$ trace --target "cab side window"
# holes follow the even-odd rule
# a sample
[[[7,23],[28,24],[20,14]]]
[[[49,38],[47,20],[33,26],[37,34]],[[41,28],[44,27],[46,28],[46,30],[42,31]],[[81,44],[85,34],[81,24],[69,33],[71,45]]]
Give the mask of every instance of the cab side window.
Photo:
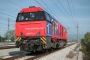
[[[47,12],[46,14],[45,12],[46,20],[50,22],[50,16]]]

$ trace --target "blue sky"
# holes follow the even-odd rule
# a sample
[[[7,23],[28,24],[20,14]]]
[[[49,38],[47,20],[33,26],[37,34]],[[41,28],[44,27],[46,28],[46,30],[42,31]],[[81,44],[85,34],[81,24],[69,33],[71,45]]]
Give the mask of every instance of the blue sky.
[[[0,0],[0,35],[3,36],[4,36],[4,35],[7,30],[8,26],[7,27],[8,21],[8,17],[10,20],[10,30],[11,30],[15,29],[14,25],[15,23],[16,17],[18,13],[22,8],[26,8],[30,6],[41,6],[43,9],[43,7],[53,16],[63,25],[67,28],[69,27],[68,31],[69,39],[71,39],[76,38],[77,30],[75,26],[76,24],[77,26],[77,22],[78,22],[79,30],[79,38],[82,38],[83,37],[85,33],[89,31],[90,33],[90,0],[44,0],[40,1],[42,0],[38,0],[34,1],[36,0]],[[39,5],[36,1],[38,1],[41,5]],[[49,8],[49,9],[45,6],[47,5]],[[51,1],[55,1],[54,2],[53,4],[53,2]],[[55,2],[56,3],[56,5],[54,4]],[[63,7],[61,5],[62,3]],[[65,10],[63,8],[64,6]],[[68,4],[69,1],[69,6]],[[45,3],[46,5],[43,4]],[[69,8],[70,5],[70,10]],[[71,8],[71,13],[70,11]],[[4,14],[1,13],[6,13]],[[7,14],[9,14],[7,15],[4,15]],[[9,15],[12,15],[10,16],[8,16]],[[73,15],[73,20],[72,18]],[[68,11],[68,15],[67,13]],[[11,16],[13,16],[12,18]],[[73,23],[75,22],[75,24]],[[74,19],[74,22],[73,21]]]

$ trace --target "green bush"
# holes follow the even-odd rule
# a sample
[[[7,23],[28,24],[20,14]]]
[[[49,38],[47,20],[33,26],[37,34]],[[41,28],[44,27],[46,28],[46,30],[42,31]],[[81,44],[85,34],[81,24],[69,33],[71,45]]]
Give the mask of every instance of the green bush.
[[[84,37],[85,38],[81,39],[81,43],[82,49],[81,49],[84,54],[84,60],[90,60],[90,32],[87,32]]]

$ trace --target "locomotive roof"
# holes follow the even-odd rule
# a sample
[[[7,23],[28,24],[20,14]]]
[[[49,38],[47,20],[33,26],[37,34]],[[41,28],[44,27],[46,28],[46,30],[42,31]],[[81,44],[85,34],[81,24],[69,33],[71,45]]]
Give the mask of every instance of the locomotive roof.
[[[41,7],[32,6],[28,8],[23,8],[19,13],[31,12],[33,12],[44,11]],[[57,23],[58,21],[50,15]],[[61,24],[60,21],[59,23]],[[63,27],[66,29],[64,26]]]
[[[41,11],[45,11],[40,7],[30,7],[28,8],[23,8],[20,12],[20,13],[27,12],[34,12]]]

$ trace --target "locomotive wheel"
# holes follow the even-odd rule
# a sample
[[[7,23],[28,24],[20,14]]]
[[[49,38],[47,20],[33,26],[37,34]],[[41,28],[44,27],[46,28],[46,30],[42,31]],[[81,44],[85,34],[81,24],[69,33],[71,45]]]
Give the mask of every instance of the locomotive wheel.
[[[51,48],[51,51],[53,51],[53,48]]]
[[[65,43],[65,41],[61,41],[61,47],[64,47]]]
[[[49,52],[48,51],[48,49],[45,49],[45,53]]]
[[[56,48],[59,48],[60,44],[56,44]]]
[[[53,48],[50,48],[50,53],[53,52]]]
[[[21,45],[20,47],[20,51],[29,51],[29,45],[27,44],[25,45]]]
[[[20,47],[20,51],[24,51],[24,45],[21,45]]]
[[[48,49],[44,49],[43,52],[46,53],[48,52]]]

